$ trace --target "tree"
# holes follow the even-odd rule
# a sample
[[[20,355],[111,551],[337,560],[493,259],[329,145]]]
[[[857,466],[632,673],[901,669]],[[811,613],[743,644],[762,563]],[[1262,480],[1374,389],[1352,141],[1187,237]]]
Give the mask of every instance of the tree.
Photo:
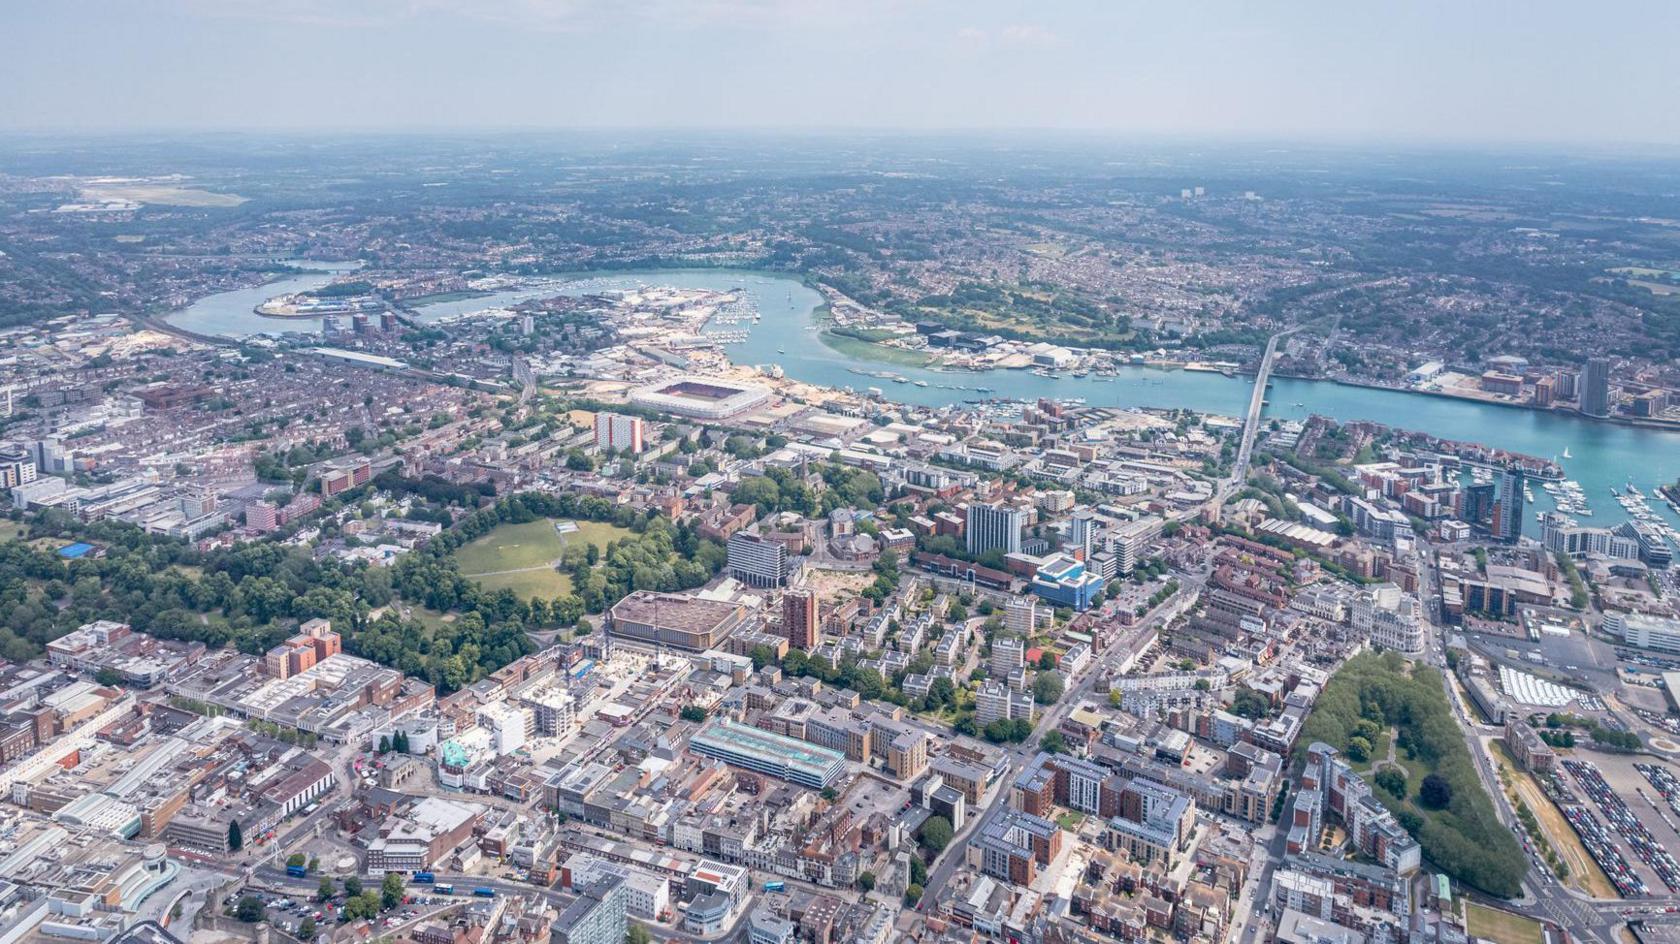
[[[245,923],[257,923],[263,921],[265,914],[265,906],[261,900],[252,896],[243,896],[237,904],[235,915],[238,920]]]
[[[907,887],[904,897],[905,904],[912,907],[916,905],[923,893],[923,886],[919,884],[913,883]]]
[[[382,881],[380,895],[382,907],[387,910],[394,908],[401,904],[404,896],[404,884],[400,874],[393,872],[388,872]]]
[[[300,852],[292,854],[288,857],[287,862],[288,867],[304,867],[308,861],[306,855]]]
[[[1058,663],[1055,655],[1052,652],[1046,651],[1039,657],[1037,668],[1048,671],[1056,669]]]
[[[933,816],[924,822],[918,833],[918,839],[922,847],[936,857],[951,841],[954,831],[950,821],[943,816]]]
[[[652,936],[646,928],[639,924],[630,921],[627,927],[625,938],[625,944],[651,944]]]
[[[241,827],[237,821],[230,821],[227,836],[227,843],[230,851],[237,852],[241,850],[243,846],[243,839]]]
[[[701,722],[705,721],[708,715],[707,710],[697,705],[684,705],[679,712],[679,717],[683,720],[693,722]]]
[[[323,875],[320,879],[316,896],[317,902],[324,902],[330,900],[336,893],[335,883],[330,876]]]
[[[380,737],[376,751],[377,753],[382,755],[390,752],[392,750],[390,736],[383,734]]]
[[[871,871],[863,871],[858,878],[858,884],[864,893],[872,892],[876,885],[876,877]]]
[[[1348,757],[1356,762],[1362,763],[1369,760],[1372,747],[1371,743],[1364,737],[1355,736],[1348,739],[1347,750]]]
[[[822,799],[831,803],[838,798],[838,793],[834,787],[830,786],[825,786],[819,794]]]
[[[1244,686],[1239,688],[1234,695],[1231,710],[1234,715],[1252,720],[1257,720],[1267,717],[1270,713],[1271,705],[1266,696],[1250,688]]]
[[[306,916],[299,925],[297,934],[300,939],[306,941],[312,941],[316,936],[318,929],[313,917]]]
[[[100,686],[110,687],[119,685],[122,681],[122,674],[108,667],[102,668],[95,673],[95,680]]]
[[[409,735],[404,731],[398,730],[393,738],[392,748],[396,753],[406,754],[410,753]]]
[[[910,875],[911,883],[925,885],[928,877],[927,865],[918,857],[912,857],[910,861]]]
[[[359,876],[355,875],[351,875],[345,879],[344,886],[344,890],[347,897],[354,898],[360,896],[363,891],[363,885]]]
[[[1438,774],[1432,773],[1425,776],[1421,783],[1419,793],[1419,803],[1427,809],[1439,810],[1447,808],[1450,804],[1453,796],[1452,788],[1448,780]]]
[[[1404,798],[1408,783],[1405,773],[1392,767],[1387,767],[1377,772],[1374,779],[1377,785],[1394,796]]]
[[[1057,754],[1067,752],[1068,748],[1064,737],[1059,730],[1051,729],[1040,740],[1040,749],[1051,754]]]
[[[1062,695],[1064,691],[1064,683],[1059,673],[1052,671],[1041,671],[1036,676],[1033,683],[1034,699],[1038,704],[1047,705],[1055,703]]]

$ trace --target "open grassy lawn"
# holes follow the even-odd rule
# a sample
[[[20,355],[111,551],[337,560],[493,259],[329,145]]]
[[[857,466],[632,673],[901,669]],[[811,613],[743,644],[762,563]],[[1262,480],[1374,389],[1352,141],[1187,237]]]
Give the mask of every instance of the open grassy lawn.
[[[1501,944],[1543,944],[1542,927],[1539,922],[1524,916],[1487,907],[1470,901],[1467,906],[1468,932],[1472,938],[1486,938]]]
[[[0,541],[20,539],[27,533],[27,527],[22,523],[4,519],[0,519]]]
[[[493,591],[505,588],[513,590],[516,595],[525,599],[537,597],[552,598],[565,595],[572,590],[572,578],[550,567],[538,567],[475,577],[476,582],[486,590]]]
[[[557,531],[553,519],[540,519],[520,524],[504,524],[458,549],[454,555],[463,575],[475,580],[487,590],[510,589],[522,597],[556,597],[572,591],[570,576],[556,571],[554,566],[569,545],[592,544],[603,550],[612,541],[633,534],[628,530],[607,523],[579,521],[575,532],[563,534]]]
[[[844,355],[898,366],[924,367],[930,359],[925,355],[848,336],[825,331],[819,336],[826,346]]]

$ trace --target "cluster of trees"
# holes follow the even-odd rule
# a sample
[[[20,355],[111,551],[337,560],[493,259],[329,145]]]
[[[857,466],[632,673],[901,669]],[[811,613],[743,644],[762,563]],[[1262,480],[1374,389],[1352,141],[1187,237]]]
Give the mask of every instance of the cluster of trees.
[[[1412,667],[1396,653],[1364,654],[1352,659],[1332,677],[1303,728],[1302,743],[1321,741],[1345,751],[1365,721],[1379,729],[1395,728],[1395,747],[1430,770],[1416,797],[1404,796],[1410,785],[1385,777],[1378,796],[1421,845],[1425,855],[1446,874],[1490,894],[1507,898],[1519,895],[1526,868],[1524,853],[1509,831],[1502,828],[1478,779],[1462,730],[1452,715],[1439,672],[1430,666]]]
[[[1555,712],[1547,715],[1544,728],[1540,733],[1547,743],[1557,747],[1574,747],[1575,738],[1571,728],[1582,728],[1598,747],[1611,750],[1631,752],[1641,750],[1644,746],[1640,737],[1631,731],[1608,728],[1599,723],[1596,719],[1572,714]]]
[[[272,453],[262,452],[255,455],[253,459],[254,470],[259,480],[266,482],[290,483],[294,486],[301,486],[307,478],[307,466],[338,454],[342,450],[327,443],[311,442],[294,446],[283,452]]]
[[[1146,614],[1151,610],[1160,605],[1177,593],[1180,587],[1176,580],[1170,580],[1149,597],[1145,604],[1139,606],[1137,613],[1140,617]]]
[[[944,817],[936,815],[928,818],[921,826],[917,835],[919,846],[931,856],[936,856],[946,848],[954,836],[954,830],[950,821]]]
[[[1020,743],[1025,741],[1031,736],[1033,727],[1031,722],[1026,718],[1002,719],[994,720],[976,732],[973,716],[969,715],[959,719],[953,728],[960,733],[972,735],[977,733],[991,743]]]
[[[1035,676],[1033,683],[1034,700],[1041,705],[1051,705],[1060,699],[1065,689],[1065,684],[1059,673],[1055,671],[1040,671]]]
[[[880,553],[872,565],[872,571],[875,575],[874,581],[859,593],[879,605],[896,591],[901,579],[897,555],[893,550],[885,550]]]
[[[809,656],[801,650],[790,649],[781,664],[783,671],[792,676],[817,678],[828,684],[850,688],[866,699],[884,700],[906,706],[909,700],[900,689],[893,686],[876,669],[859,666],[856,660],[848,659],[836,668],[826,658]]]
[[[404,754],[410,753],[409,737],[405,731],[397,730],[393,736],[381,735],[378,745],[377,752],[381,754],[393,752]]]
[[[483,611],[487,622],[512,620],[528,626],[575,626],[585,613],[601,613],[633,590],[676,591],[700,586],[717,574],[727,562],[727,551],[721,544],[701,537],[685,523],[676,525],[653,512],[643,513],[600,498],[521,492],[463,519],[455,528],[435,538],[422,552],[405,556],[392,568],[395,585],[404,596],[437,610]],[[505,524],[521,524],[541,518],[569,518],[609,523],[633,532],[632,536],[610,542],[604,555],[591,545],[569,548],[563,561],[573,581],[573,591],[552,600],[521,600],[509,590],[485,592],[473,581],[461,575],[452,555],[455,550]]]
[[[1575,610],[1585,610],[1590,602],[1590,594],[1586,583],[1575,563],[1568,555],[1558,552],[1554,556],[1560,571],[1564,576],[1570,588],[1571,597],[1570,604]],[[1485,571],[1485,563],[1482,569]]]
[[[231,644],[250,654],[260,654],[293,633],[299,620],[330,618],[350,653],[377,661],[453,691],[531,651],[525,631],[533,612],[510,594],[461,596],[449,601],[464,615],[433,630],[388,611],[376,621],[368,618],[373,609],[386,607],[396,599],[392,570],[313,557],[307,550],[263,541],[201,554],[188,544],[115,522],[84,524],[52,511],[33,519],[29,536],[94,541],[106,547],[106,556],[63,561],[50,551],[24,542],[0,542],[0,655],[20,660],[35,657],[45,643],[82,624],[101,619],[119,620],[162,639],[203,642],[213,648]],[[404,597],[420,604],[428,601],[412,584]]]
[[[264,541],[203,553],[184,541],[151,534],[121,522],[84,523],[52,509],[31,518],[27,537],[51,539],[40,546],[24,541],[0,542],[0,657],[20,662],[38,656],[46,643],[87,622],[111,618],[163,639],[203,642],[213,648],[229,644],[258,655],[290,635],[301,620],[326,617],[343,636],[347,652],[391,666],[446,690],[457,690],[533,650],[526,630],[576,624],[586,612],[600,612],[633,589],[678,590],[703,584],[725,565],[726,549],[684,527],[594,498],[522,493],[478,511],[389,569],[314,557],[305,549]],[[452,557],[454,549],[505,521],[528,521],[540,516],[607,521],[636,533],[610,546],[575,593],[552,600],[522,600],[510,590],[487,592],[461,574]],[[458,617],[431,627],[387,608],[398,599]],[[97,542],[107,553],[65,562],[50,547],[72,540]]]
[[[1272,705],[1265,695],[1245,685],[1237,687],[1230,710],[1235,715],[1252,720],[1259,720],[1269,717],[1272,712]]]
[[[757,505],[761,514],[783,511],[794,511],[813,518],[826,516],[834,510],[847,507],[874,508],[884,500],[885,493],[880,481],[874,473],[829,462],[813,467],[827,487],[820,492],[815,491],[793,470],[778,467],[768,470],[764,475],[744,478],[731,494],[737,502]]]

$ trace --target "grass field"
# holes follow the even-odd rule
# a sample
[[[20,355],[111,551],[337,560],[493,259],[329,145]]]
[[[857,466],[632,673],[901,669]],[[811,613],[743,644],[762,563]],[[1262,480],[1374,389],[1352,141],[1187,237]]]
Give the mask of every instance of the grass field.
[[[631,535],[629,530],[605,523],[580,521],[576,532],[564,535],[557,532],[552,519],[541,519],[520,524],[504,524],[457,550],[454,556],[464,575],[475,580],[487,590],[510,589],[522,597],[556,597],[572,591],[570,577],[553,568],[568,546],[575,544],[594,544],[602,550],[613,540]]]
[[[913,367],[925,366],[929,359],[925,355],[848,336],[824,331],[820,336],[823,343],[830,348],[847,356],[900,366]]]
[[[157,185],[139,184],[89,187],[83,190],[84,198],[104,200],[126,200],[144,204],[208,208],[224,208],[236,206],[248,201],[243,197],[231,194],[223,194],[197,189]]]
[[[1487,907],[1470,901],[1467,906],[1468,932],[1472,938],[1486,938],[1501,944],[1543,944],[1542,927],[1538,922],[1524,916]]]
[[[20,539],[27,533],[27,528],[23,523],[0,519],[0,541]]]

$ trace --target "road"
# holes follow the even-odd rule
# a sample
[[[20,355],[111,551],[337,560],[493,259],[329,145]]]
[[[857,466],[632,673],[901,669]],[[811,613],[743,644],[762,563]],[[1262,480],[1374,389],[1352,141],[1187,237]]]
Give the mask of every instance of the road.
[[[1494,905],[1565,927],[1572,939],[1600,944],[1619,944],[1618,927],[1626,920],[1624,912],[1633,907],[1653,907],[1659,910],[1680,906],[1680,898],[1623,900],[1598,900],[1560,883],[1530,854],[1531,869],[1523,884],[1524,897],[1512,902],[1488,901]],[[1477,772],[1494,805],[1496,816],[1507,829],[1519,822],[1499,782],[1486,738],[1496,731],[1481,723],[1474,707],[1466,702],[1454,685],[1445,659],[1444,630],[1435,620],[1435,601],[1438,575],[1427,560],[1419,561],[1420,591],[1430,628],[1425,659],[1441,672],[1444,687],[1455,718],[1468,742]],[[1680,914],[1662,914],[1651,919],[1663,921],[1680,920]],[[1419,542],[1425,558],[1434,558],[1430,544]]]
[[[1008,769],[1000,779],[996,795],[983,811],[969,817],[965,827],[954,836],[931,870],[924,886],[922,901],[931,905],[965,858],[967,840],[1009,804],[1014,778],[1039,751],[1038,741],[1048,731],[1053,729],[1090,694],[1098,679],[1111,677],[1114,667],[1124,659],[1162,616],[1191,586],[1181,580],[1181,590],[1133,626],[1124,639],[1106,650],[1080,673],[1061,699],[1044,711],[1028,739],[1008,750]]]

